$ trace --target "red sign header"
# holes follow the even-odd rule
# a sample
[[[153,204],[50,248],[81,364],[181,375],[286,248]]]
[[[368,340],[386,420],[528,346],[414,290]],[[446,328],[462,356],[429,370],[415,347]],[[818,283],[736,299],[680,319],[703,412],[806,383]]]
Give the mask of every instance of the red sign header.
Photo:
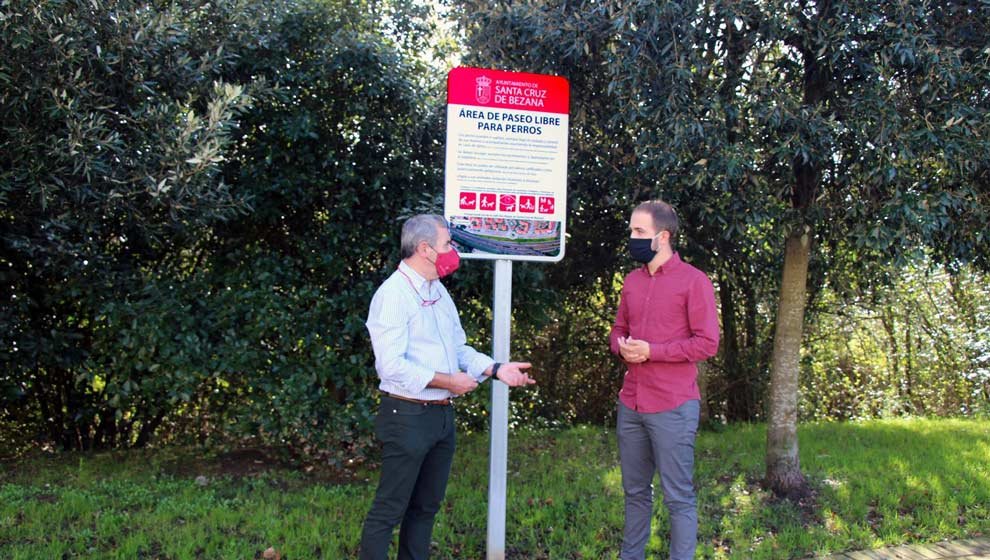
[[[465,105],[565,114],[569,113],[569,83],[565,78],[554,76],[468,67],[457,67],[448,73],[448,104]]]

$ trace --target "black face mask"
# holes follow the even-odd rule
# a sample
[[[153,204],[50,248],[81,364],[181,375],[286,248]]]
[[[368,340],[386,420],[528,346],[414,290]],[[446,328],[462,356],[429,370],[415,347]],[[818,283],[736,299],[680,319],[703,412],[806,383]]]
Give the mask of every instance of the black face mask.
[[[649,263],[657,253],[651,247],[653,238],[640,239],[634,238],[629,238],[628,243],[628,249],[630,254],[633,259],[641,263]]]

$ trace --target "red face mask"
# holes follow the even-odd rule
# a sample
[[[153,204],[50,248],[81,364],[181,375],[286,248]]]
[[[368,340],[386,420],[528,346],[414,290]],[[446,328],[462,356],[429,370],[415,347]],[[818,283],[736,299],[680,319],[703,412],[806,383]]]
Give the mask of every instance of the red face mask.
[[[458,269],[460,261],[460,257],[456,250],[452,248],[449,252],[443,253],[437,252],[437,257],[434,263],[439,277],[442,278],[450,275]]]

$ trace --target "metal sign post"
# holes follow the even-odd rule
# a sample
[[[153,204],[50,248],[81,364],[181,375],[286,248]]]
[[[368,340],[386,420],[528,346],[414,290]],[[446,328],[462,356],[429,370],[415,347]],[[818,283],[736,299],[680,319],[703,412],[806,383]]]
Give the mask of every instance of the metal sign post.
[[[490,462],[487,547],[487,560],[505,560],[505,531],[508,423],[508,411],[509,389],[505,384],[493,380],[492,389]],[[493,330],[493,357],[498,362],[509,362],[510,350],[512,271],[512,260],[500,259],[495,261],[494,274]]]
[[[512,261],[559,262],[564,256],[566,237],[566,183],[569,116],[569,84],[564,77],[459,66],[448,73],[444,211],[456,249],[466,259],[494,259],[493,332],[493,358],[501,364],[510,360]],[[507,446],[509,387],[492,380],[491,438],[487,560],[505,560]]]

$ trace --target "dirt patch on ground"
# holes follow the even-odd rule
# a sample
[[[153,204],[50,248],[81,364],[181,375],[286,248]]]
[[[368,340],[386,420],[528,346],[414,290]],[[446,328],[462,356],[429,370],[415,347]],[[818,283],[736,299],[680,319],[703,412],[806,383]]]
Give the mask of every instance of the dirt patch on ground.
[[[198,456],[192,453],[187,453],[173,459],[162,465],[162,470],[167,474],[190,478],[199,476],[240,478],[255,476],[272,471],[289,471],[294,470],[292,466],[280,461],[272,452],[259,448],[245,448],[214,454],[206,454]]]
[[[769,489],[764,481],[760,480],[758,484],[768,495],[766,503],[771,506],[780,506],[788,504],[796,508],[800,513],[803,527],[807,528],[821,525],[823,523],[818,502],[819,491],[809,485],[805,486],[799,491],[783,496],[779,496],[775,494]]]
[[[324,465],[298,465],[279,457],[275,451],[261,448],[243,448],[206,456],[197,457],[191,454],[176,459],[163,466],[163,471],[171,475],[191,478],[204,477],[210,479],[220,477],[241,478],[265,475],[276,477],[280,474],[302,475],[300,482],[335,485],[361,483],[367,481],[367,475],[363,470],[351,470],[335,468]]]
[[[273,470],[282,470],[291,469],[288,465],[275,459],[271,455],[260,449],[240,449],[218,455],[213,462],[212,467],[218,474],[236,477],[250,476]]]
[[[373,476],[375,464],[357,463],[344,467],[319,463],[299,464],[278,450],[258,447],[248,447],[224,451],[214,451],[193,447],[166,447],[158,449],[122,450],[94,452],[71,452],[37,451],[17,459],[0,460],[0,483],[12,482],[27,483],[42,478],[49,480],[57,473],[65,472],[66,477],[74,476],[81,461],[85,462],[88,469],[102,470],[100,465],[107,464],[107,472],[124,472],[130,475],[145,472],[198,480],[203,484],[218,478],[234,479],[264,477],[293,484],[347,485],[368,483]],[[43,501],[47,498],[43,495],[38,499]],[[44,478],[40,473],[48,473]]]

